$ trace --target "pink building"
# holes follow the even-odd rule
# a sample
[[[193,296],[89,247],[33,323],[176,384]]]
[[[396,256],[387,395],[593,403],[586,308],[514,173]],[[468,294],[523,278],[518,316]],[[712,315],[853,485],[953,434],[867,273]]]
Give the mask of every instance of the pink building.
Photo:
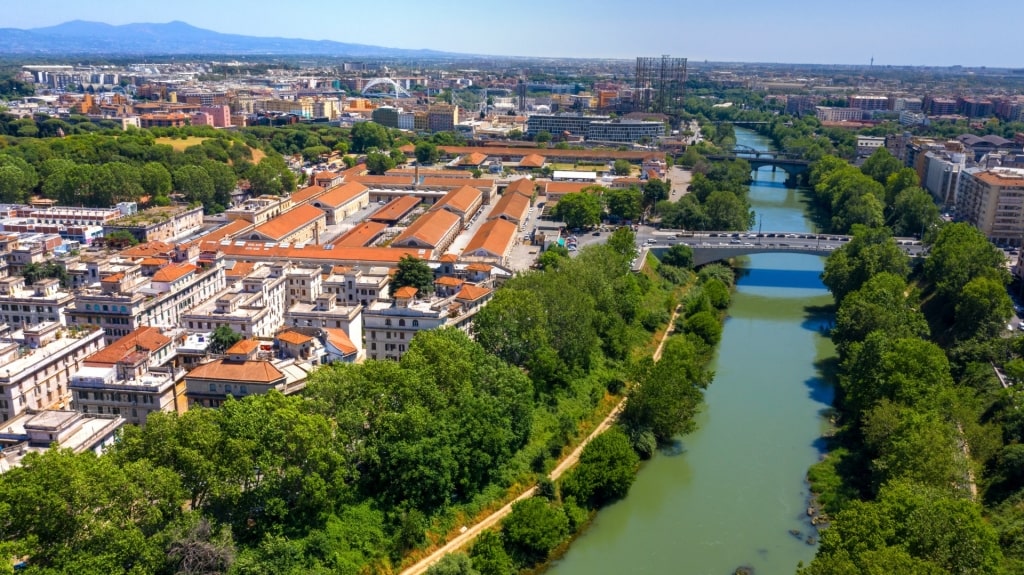
[[[212,125],[218,128],[222,128],[231,126],[231,114],[229,106],[225,105],[215,105],[213,106],[202,106],[199,110],[203,113],[209,114],[212,118]]]
[[[197,126],[202,125],[214,126],[214,120],[212,115],[208,113],[204,112],[196,112],[191,115],[191,125]]]

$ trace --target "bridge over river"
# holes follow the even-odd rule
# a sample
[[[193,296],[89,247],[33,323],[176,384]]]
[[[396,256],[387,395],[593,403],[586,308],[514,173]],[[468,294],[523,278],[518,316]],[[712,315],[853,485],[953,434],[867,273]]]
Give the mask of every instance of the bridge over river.
[[[763,232],[759,233],[747,232],[675,232],[655,231],[647,234],[638,235],[638,240],[642,240],[641,248],[653,251],[656,256],[661,256],[672,246],[680,243],[690,246],[694,255],[694,265],[703,265],[711,262],[760,253],[795,253],[826,256],[836,249],[850,241],[851,237],[843,235],[783,232]],[[904,252],[913,257],[923,257],[926,253],[926,246],[914,238],[894,238]]]
[[[707,159],[713,161],[721,161],[742,159],[747,161],[755,172],[764,167],[771,167],[773,171],[780,169],[786,172],[787,176],[785,183],[786,187],[797,187],[800,177],[809,171],[811,162],[800,157],[783,154],[778,152],[762,151],[743,146],[738,146],[727,153],[706,155]]]

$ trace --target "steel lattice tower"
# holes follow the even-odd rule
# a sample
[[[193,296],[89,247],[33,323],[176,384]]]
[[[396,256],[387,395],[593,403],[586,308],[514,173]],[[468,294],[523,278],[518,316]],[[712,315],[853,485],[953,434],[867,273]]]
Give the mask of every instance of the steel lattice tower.
[[[649,57],[638,57],[636,63],[636,79],[634,97],[634,110],[670,114],[682,109],[685,84],[687,76],[687,58],[674,58],[664,54],[661,58]]]

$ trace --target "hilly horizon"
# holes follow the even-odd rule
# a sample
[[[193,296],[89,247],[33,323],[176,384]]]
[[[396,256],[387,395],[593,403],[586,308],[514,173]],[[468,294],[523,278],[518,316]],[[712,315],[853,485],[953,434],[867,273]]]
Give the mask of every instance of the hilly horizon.
[[[74,20],[57,25],[30,29],[0,28],[0,36],[5,40],[0,45],[0,55],[183,55],[190,54],[323,56],[451,58],[471,55],[424,49],[404,49],[334,41],[252,36],[222,33],[197,27],[179,20],[163,23],[137,23],[117,25],[81,20]]]

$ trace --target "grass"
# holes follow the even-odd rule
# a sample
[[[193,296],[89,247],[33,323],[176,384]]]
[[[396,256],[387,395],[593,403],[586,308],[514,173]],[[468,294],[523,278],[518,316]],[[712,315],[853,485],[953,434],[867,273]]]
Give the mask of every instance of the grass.
[[[155,143],[160,144],[170,145],[175,151],[182,152],[187,148],[194,145],[198,145],[210,138],[202,137],[190,136],[185,139],[181,139],[169,137],[161,137],[155,139]]]

